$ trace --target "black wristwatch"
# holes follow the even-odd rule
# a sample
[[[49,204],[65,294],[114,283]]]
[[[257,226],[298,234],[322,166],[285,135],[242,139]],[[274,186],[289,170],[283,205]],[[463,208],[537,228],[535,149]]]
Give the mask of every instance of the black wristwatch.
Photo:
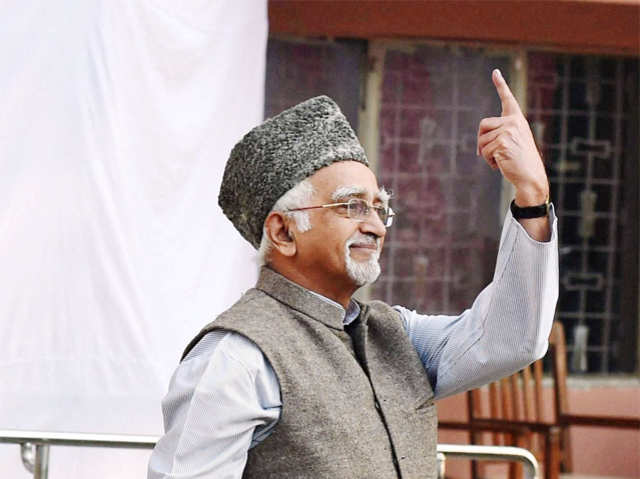
[[[526,219],[537,218],[547,216],[550,203],[548,198],[545,203],[539,205],[527,207],[521,207],[517,206],[514,198],[510,205],[510,209],[514,218],[517,219]]]

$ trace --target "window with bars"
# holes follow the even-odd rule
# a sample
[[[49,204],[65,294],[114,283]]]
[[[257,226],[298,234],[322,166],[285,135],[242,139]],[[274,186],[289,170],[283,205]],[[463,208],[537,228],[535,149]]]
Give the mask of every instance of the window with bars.
[[[500,174],[488,168],[485,162],[476,155],[477,125],[484,116],[493,116],[500,111],[500,104],[490,78],[492,68],[499,67],[508,71],[508,57],[502,56],[488,57],[476,49],[416,46],[412,48],[387,49],[383,69],[380,113],[378,177],[394,194],[394,207],[398,214],[396,224],[388,232],[381,260],[383,273],[373,288],[373,296],[387,302],[430,313],[458,314],[469,306],[480,290],[490,282],[496,257],[499,232]]]
[[[353,40],[339,41],[327,41],[319,40],[309,41],[283,40],[272,38],[268,41],[265,89],[265,117],[271,117],[292,106],[314,96],[327,95],[337,102],[356,131],[358,126],[358,115],[360,92],[362,78],[361,69],[366,57],[366,42]]]
[[[393,42],[385,47],[381,88],[375,100],[380,110],[378,137],[378,178],[392,192],[397,221],[388,233],[381,261],[383,274],[370,290],[372,297],[425,312],[455,314],[464,310],[491,279],[500,231],[501,176],[488,168],[475,153],[476,130],[480,118],[500,114],[500,104],[489,76],[493,67],[509,73],[514,56],[508,52],[458,46]],[[638,59],[530,52],[526,58],[527,111],[550,177],[552,198],[559,218],[561,292],[556,319],[563,322],[568,333],[569,364],[573,372],[603,373],[637,370],[638,321]],[[366,95],[366,43],[361,41],[269,40],[265,108],[267,117],[311,96],[327,94],[338,101],[355,128],[360,100]]]
[[[570,371],[575,372],[589,372],[634,371],[637,343],[629,340],[637,336],[638,247],[637,214],[638,156],[632,145],[638,142],[637,118],[638,112],[637,90],[633,93],[633,85],[637,83],[637,61],[620,58],[544,53],[530,53],[528,59],[528,114],[547,165],[552,197],[559,217],[560,259],[560,295],[556,318],[563,323],[567,332]]]

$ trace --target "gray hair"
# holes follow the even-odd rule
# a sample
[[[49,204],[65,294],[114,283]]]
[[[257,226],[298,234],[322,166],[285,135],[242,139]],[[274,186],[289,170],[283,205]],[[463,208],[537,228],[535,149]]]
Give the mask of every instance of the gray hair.
[[[306,179],[296,185],[279,198],[273,207],[270,212],[284,212],[295,221],[296,229],[300,232],[304,232],[311,229],[311,225],[308,212],[302,211],[288,212],[287,210],[308,206],[314,194],[314,189],[310,181]],[[267,234],[265,227],[263,225],[263,232],[258,251],[257,260],[259,267],[268,264],[269,260],[269,255],[273,245]]]

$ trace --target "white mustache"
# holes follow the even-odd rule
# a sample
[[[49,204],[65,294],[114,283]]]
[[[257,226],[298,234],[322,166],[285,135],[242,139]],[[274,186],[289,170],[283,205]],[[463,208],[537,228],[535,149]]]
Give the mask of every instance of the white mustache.
[[[352,237],[348,239],[346,244],[347,248],[354,244],[369,245],[375,245],[379,253],[380,246],[380,238],[362,234],[360,233],[355,233]]]

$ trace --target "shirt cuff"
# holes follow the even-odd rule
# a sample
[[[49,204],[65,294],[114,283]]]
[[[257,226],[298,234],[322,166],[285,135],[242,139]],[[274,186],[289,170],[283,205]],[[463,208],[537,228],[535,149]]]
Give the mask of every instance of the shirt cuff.
[[[510,210],[508,210],[505,219],[505,224],[514,224],[516,228],[519,228],[524,235],[525,235],[527,239],[534,243],[543,244],[553,244],[557,242],[557,217],[555,213],[554,205],[550,203],[547,217],[551,227],[551,235],[549,241],[539,241],[531,237],[529,234],[519,221],[514,218]]]

